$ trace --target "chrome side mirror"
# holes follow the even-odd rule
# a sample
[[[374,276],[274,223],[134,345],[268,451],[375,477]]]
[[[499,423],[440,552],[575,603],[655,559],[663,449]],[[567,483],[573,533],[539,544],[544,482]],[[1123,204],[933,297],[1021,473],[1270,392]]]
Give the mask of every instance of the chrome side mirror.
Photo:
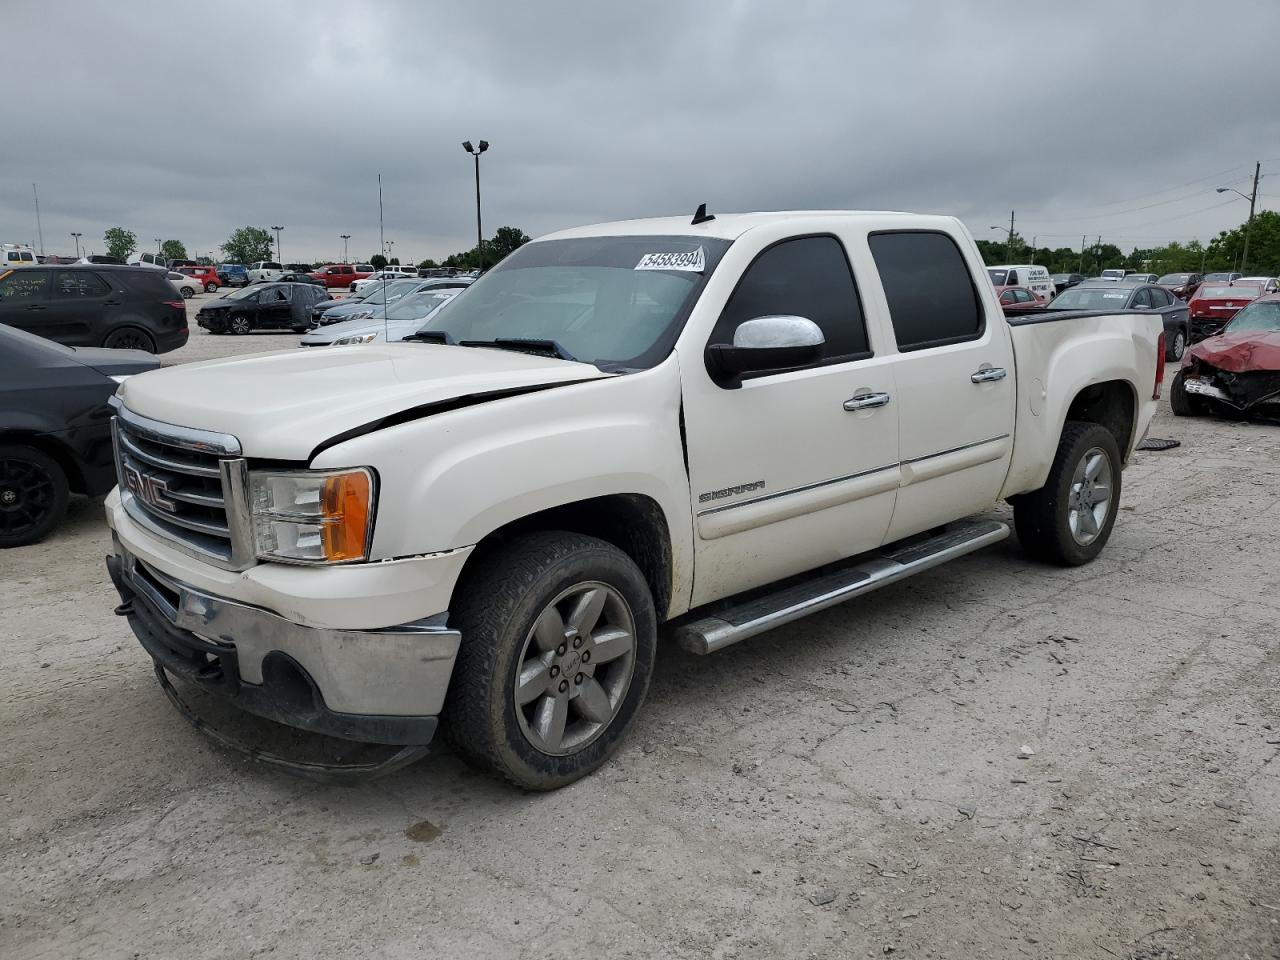
[[[732,344],[712,344],[707,349],[707,366],[714,380],[723,387],[740,387],[743,374],[770,371],[780,371],[805,366],[821,359],[825,338],[817,324],[805,317],[782,315],[760,317],[743,322],[735,329]]]

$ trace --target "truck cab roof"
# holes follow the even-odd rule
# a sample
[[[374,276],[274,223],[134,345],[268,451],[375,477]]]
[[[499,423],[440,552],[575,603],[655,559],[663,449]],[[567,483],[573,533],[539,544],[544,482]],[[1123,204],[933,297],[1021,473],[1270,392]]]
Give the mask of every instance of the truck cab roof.
[[[704,236],[732,240],[755,228],[799,220],[828,219],[843,221],[881,221],[887,218],[916,221],[936,226],[943,222],[950,224],[959,223],[955,218],[890,211],[793,210],[728,214],[716,214],[713,219],[694,225],[688,216],[653,218],[608,222],[559,231],[539,238],[543,240],[571,239],[595,236],[664,235]]]

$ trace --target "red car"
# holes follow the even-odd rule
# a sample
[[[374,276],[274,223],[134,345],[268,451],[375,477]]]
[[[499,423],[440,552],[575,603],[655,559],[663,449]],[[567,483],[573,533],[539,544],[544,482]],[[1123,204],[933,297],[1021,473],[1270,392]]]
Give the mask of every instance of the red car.
[[[182,266],[176,271],[200,281],[207,293],[216,292],[219,288],[220,282],[215,268],[212,264],[205,266]]]
[[[1172,411],[1177,416],[1191,416],[1216,412],[1261,414],[1280,418],[1280,294],[1271,294],[1255,299],[1237,313],[1221,332],[1189,348],[1171,385],[1170,396]]]
[[[1020,312],[1037,309],[1044,307],[1048,301],[1044,298],[1039,296],[1026,287],[1002,285],[994,287],[1004,313]]]
[[[351,264],[333,264],[319,268],[310,275],[323,282],[326,288],[347,288],[357,280],[367,279],[372,273],[358,270]]]
[[[1205,281],[1196,291],[1188,305],[1191,343],[1196,343],[1221,330],[1238,311],[1260,296],[1262,292],[1261,286],[1249,284],[1232,284]]]

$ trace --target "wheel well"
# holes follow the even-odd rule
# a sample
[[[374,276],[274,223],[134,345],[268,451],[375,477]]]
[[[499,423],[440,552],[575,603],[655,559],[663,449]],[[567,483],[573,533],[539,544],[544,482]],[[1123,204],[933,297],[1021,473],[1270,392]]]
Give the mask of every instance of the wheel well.
[[[627,554],[640,569],[650,589],[659,618],[664,620],[672,597],[672,561],[670,536],[662,509],[651,497],[635,494],[617,494],[564,504],[513,521],[484,536],[468,559],[459,577],[459,584],[464,582],[480,558],[501,547],[504,542],[528,533],[543,531],[567,531],[595,537],[610,543]]]
[[[55,460],[62,469],[66,476],[69,488],[72,492],[83,494],[86,490],[85,479],[79,463],[70,450],[55,440],[45,435],[39,435],[15,431],[0,433],[0,444],[12,444],[28,446],[42,451]]]
[[[1109,381],[1087,386],[1073,399],[1065,419],[1096,423],[1108,429],[1114,436],[1122,456],[1126,458],[1134,427],[1135,415],[1135,394],[1131,385],[1122,381]]]

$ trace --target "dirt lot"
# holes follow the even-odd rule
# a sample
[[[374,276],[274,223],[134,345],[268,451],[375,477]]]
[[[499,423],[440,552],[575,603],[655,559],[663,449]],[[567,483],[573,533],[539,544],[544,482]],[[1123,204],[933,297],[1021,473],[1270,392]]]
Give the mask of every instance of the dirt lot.
[[[0,958],[24,958],[942,957],[1257,958],[1280,956],[1280,654],[1275,633],[1280,604],[1280,432],[1273,426],[1174,420],[1165,406],[1150,432],[1183,440],[1179,450],[1141,454],[1124,477],[1123,511],[1107,551],[1090,567],[1065,571],[1027,563],[1013,541],[703,660],[666,645],[638,730],[600,774],[554,795],[525,795],[468,771],[444,750],[387,780],[355,787],[315,786],[227,757],[181,720],[159,692],[147,660],[120,617],[101,561],[110,544],[99,503],[75,503],[68,523],[48,542],[0,556],[5,668],[0,704]],[[292,345],[295,335],[213,337],[200,331],[169,362]]]

